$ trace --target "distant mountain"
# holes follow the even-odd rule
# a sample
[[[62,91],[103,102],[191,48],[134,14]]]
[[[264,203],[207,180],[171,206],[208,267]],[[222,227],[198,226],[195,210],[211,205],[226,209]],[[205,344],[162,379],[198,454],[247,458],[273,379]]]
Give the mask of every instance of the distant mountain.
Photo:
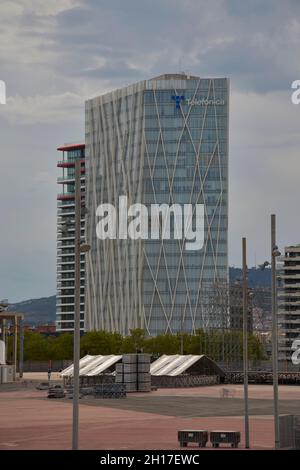
[[[51,323],[55,323],[56,307],[56,297],[54,294],[53,296],[36,299],[32,299],[24,301],[19,302],[14,304],[10,304],[8,310],[17,312],[24,313],[25,318],[23,319],[25,324],[35,325]]]
[[[35,325],[50,323],[54,323],[56,314],[56,297],[54,294],[53,296],[27,300],[16,303],[9,306],[9,310],[24,313],[25,317],[25,323]],[[271,283],[271,270],[269,269],[262,270],[254,268],[250,268],[248,272],[249,283],[249,287],[270,287]],[[233,282],[238,279],[242,279],[242,271],[240,268],[230,267],[229,270],[230,281]]]
[[[271,269],[269,268],[262,270],[258,268],[253,267],[248,269],[248,284],[250,288],[261,287],[271,287]],[[242,280],[242,268],[229,267],[229,272],[230,282],[234,282],[236,280]]]

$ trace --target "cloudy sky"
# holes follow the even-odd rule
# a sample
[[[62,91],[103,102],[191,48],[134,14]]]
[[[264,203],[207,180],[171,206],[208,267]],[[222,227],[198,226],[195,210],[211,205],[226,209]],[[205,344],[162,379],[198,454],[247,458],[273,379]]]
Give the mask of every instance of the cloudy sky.
[[[0,275],[0,297],[14,301],[55,294],[56,284],[56,176],[57,147],[60,143],[83,140],[84,134],[84,99],[163,73],[183,71],[203,76],[229,76],[231,80],[230,125],[230,211],[229,216],[230,264],[240,266],[241,236],[248,237],[249,266],[269,258],[270,213],[277,213],[279,246],[300,242],[300,219],[299,214],[300,192],[300,107],[291,103],[291,82],[300,78],[300,0],[209,0],[0,0],[0,78],[7,83],[7,105],[0,105],[0,212],[1,216]]]

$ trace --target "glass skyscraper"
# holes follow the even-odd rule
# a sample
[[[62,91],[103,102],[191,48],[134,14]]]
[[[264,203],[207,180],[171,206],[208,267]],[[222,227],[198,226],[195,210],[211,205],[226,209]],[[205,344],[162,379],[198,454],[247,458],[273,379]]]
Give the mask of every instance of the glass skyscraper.
[[[85,143],[72,143],[62,145],[57,149],[60,153],[59,161],[57,163],[57,167],[61,169],[61,174],[58,179],[58,183],[60,188],[57,198],[57,283],[56,306],[56,330],[60,332],[72,332],[74,328],[75,288],[75,183],[75,160],[81,160],[81,196],[82,208],[84,208],[85,178]],[[84,331],[84,304],[85,294],[84,290],[85,268],[85,255],[81,253],[81,258],[80,269],[81,273],[80,304],[80,328]],[[84,216],[82,212],[81,223],[81,236],[84,240],[85,223]]]
[[[228,232],[228,126],[229,82],[227,78],[203,78],[181,74],[166,74],[86,101],[86,204],[88,211],[86,218],[86,241],[91,244],[91,250],[86,259],[86,293],[85,330],[104,329],[127,334],[131,328],[142,327],[151,335],[168,332],[174,333],[179,331],[194,332],[203,326],[218,326],[216,317],[210,318],[201,305],[201,294],[204,286],[228,282],[227,236]],[[189,251],[185,249],[185,241],[176,239],[149,239],[145,240],[117,239],[99,240],[96,235],[96,209],[99,204],[110,203],[117,208],[120,195],[127,195],[128,204],[143,203],[148,207],[152,204],[204,204],[204,246],[199,250]]]

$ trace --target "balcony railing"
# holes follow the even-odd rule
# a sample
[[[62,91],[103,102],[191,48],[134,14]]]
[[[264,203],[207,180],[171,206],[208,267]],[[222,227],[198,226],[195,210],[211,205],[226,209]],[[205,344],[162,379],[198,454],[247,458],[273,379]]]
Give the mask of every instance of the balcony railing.
[[[58,184],[62,184],[66,183],[67,184],[71,184],[75,183],[75,176],[62,176],[57,178],[57,182]],[[82,189],[84,189],[84,184],[83,185],[82,182],[84,183],[85,180],[85,178],[83,175],[81,178],[81,185]]]
[[[68,160],[64,160],[60,161],[57,162],[57,167],[63,167],[67,168],[70,167],[74,167],[75,165],[75,160],[76,162],[77,158],[69,158]],[[83,159],[81,159],[81,164],[84,164],[85,162],[85,160]]]
[[[75,192],[66,192],[64,193],[58,194],[57,197],[58,200],[74,200],[75,196]],[[81,199],[84,199],[85,195],[85,194],[86,193],[81,191]]]

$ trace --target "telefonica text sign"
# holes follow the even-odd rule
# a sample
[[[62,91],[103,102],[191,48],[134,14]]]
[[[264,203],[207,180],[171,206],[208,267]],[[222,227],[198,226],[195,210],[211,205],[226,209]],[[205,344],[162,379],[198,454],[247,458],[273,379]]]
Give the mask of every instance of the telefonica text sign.
[[[177,109],[180,109],[180,105],[181,103],[185,103],[189,105],[198,106],[205,106],[214,105],[216,106],[225,104],[225,101],[222,99],[213,99],[201,98],[197,99],[193,98],[186,98],[185,96],[181,95],[172,95],[171,98],[175,103]]]
[[[187,104],[190,105],[202,106],[213,105],[224,105],[225,103],[225,101],[221,99],[187,99]]]

